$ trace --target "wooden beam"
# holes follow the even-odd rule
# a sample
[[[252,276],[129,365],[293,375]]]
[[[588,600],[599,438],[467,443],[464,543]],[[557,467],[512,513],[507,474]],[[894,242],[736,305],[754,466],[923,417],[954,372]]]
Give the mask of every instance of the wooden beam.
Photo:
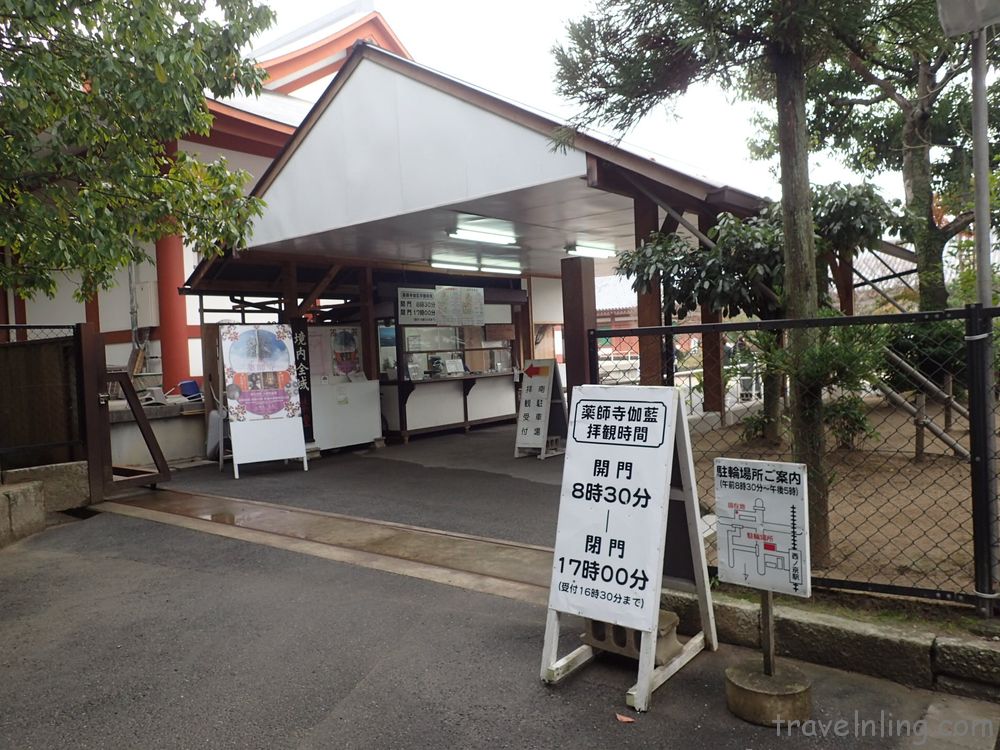
[[[290,323],[293,318],[301,317],[298,310],[297,267],[295,262],[287,262],[282,265],[280,282],[282,287],[282,307],[283,313],[280,320],[285,323]]]
[[[330,267],[321,279],[305,297],[302,302],[298,305],[297,315],[301,317],[307,313],[312,306],[340,272],[344,267],[339,264],[335,264]]]
[[[596,300],[594,259],[585,257],[570,257],[561,259],[563,311],[563,335],[566,372],[566,386],[571,396],[573,387],[591,382],[591,361],[589,348],[588,331],[596,328]]]

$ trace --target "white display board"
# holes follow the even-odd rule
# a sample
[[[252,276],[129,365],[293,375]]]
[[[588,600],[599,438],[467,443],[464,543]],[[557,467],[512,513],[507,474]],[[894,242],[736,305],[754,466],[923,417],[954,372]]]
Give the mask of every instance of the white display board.
[[[716,458],[714,467],[717,528],[718,572],[720,580],[757,589],[807,598],[811,595],[807,475],[807,465],[729,458]]]
[[[434,326],[437,324],[435,294],[434,290],[418,288],[402,288],[398,288],[398,325]]]
[[[437,286],[435,290],[436,318],[436,326],[481,326],[485,325],[484,300],[484,290],[480,288],[449,286]]]
[[[584,388],[573,400],[572,428],[568,438],[560,502],[549,605],[553,609],[648,632],[657,626],[667,514],[668,488],[671,474],[678,403],[675,392],[651,387],[615,387],[602,388],[599,394]]]
[[[583,385],[574,389],[560,502],[540,679],[554,684],[595,657],[595,646],[584,645],[557,659],[560,612],[642,631],[637,682],[627,693],[626,702],[640,711],[647,710],[652,692],[705,648],[714,650],[717,645],[688,427],[678,390],[672,387]],[[662,665],[654,666],[663,585],[696,594],[702,629],[684,644],[680,652]]]
[[[224,369],[225,395],[232,447],[234,476],[239,477],[239,464],[300,457],[307,468],[297,373],[293,352],[291,327],[283,324],[255,325],[227,325],[220,326],[221,361]]]
[[[451,286],[438,286],[433,289],[400,287],[397,294],[398,306],[398,325],[407,325],[450,327],[461,326],[483,326],[485,322],[485,313],[484,292],[483,288]]]
[[[566,436],[567,429],[566,406],[556,361],[552,359],[527,360],[522,373],[521,390],[518,406],[515,440],[515,457],[537,454],[541,458],[564,452],[562,441]],[[560,444],[550,451],[550,437],[560,438]]]

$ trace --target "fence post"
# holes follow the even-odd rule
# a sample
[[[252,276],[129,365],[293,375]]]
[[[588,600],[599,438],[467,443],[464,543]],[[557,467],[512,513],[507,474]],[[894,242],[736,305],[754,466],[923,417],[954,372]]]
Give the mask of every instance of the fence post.
[[[953,426],[953,412],[952,407],[953,397],[953,377],[950,372],[943,375],[943,390],[947,397],[944,409],[944,430],[949,433]]]
[[[914,424],[916,428],[915,451],[915,462],[922,462],[924,458],[925,444],[926,402],[926,395],[922,392],[916,393],[915,402],[916,410],[914,416]]]
[[[966,305],[966,344],[969,393],[972,513],[975,591],[988,597],[994,594],[996,481],[994,469],[994,453],[995,417],[994,413],[991,321],[984,313],[982,304]],[[994,609],[994,602],[987,598],[981,598],[979,606],[980,613],[990,617]]]
[[[588,338],[589,366],[589,377],[587,382],[590,384],[600,384],[600,369],[598,356],[599,356],[596,330],[592,329],[588,329],[587,334]]]

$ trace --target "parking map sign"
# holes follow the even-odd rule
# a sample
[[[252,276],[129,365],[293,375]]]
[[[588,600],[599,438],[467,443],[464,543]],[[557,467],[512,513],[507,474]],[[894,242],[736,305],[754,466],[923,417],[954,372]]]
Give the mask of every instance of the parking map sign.
[[[675,388],[628,386],[582,386],[574,390],[564,473],[562,482],[549,605],[551,609],[648,632],[657,627],[669,491],[679,399]]]
[[[727,458],[717,458],[714,465],[717,530],[718,572],[722,581],[762,590],[808,598],[811,594],[807,477],[807,465]]]

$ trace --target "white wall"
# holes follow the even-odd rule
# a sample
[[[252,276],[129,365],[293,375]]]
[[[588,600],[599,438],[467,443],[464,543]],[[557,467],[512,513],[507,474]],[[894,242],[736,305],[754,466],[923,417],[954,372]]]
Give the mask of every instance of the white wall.
[[[561,324],[563,320],[563,307],[561,279],[534,277],[531,280],[531,298],[533,323],[536,325],[541,324]]]
[[[62,274],[55,296],[52,300],[40,292],[32,299],[26,300],[25,306],[26,312],[26,322],[30,324],[43,325],[73,324],[84,322],[86,318],[84,305],[73,298],[73,292],[77,289],[79,281],[79,274]]]

